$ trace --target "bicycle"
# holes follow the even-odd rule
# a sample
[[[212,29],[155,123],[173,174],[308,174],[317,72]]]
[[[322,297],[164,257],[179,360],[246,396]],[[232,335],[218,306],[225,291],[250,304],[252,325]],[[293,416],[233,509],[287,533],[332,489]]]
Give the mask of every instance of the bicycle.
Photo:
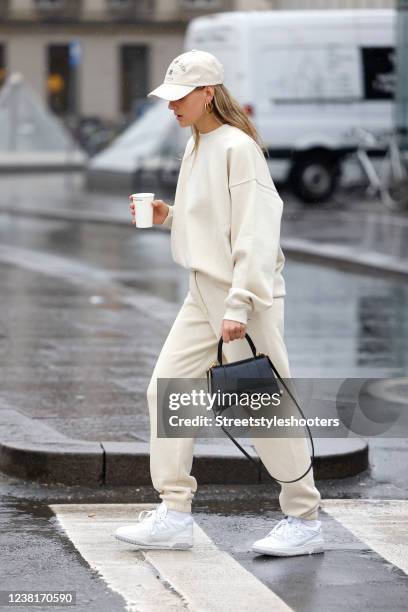
[[[399,144],[399,137],[405,133],[404,129],[387,131],[376,134],[360,127],[355,127],[349,132],[350,138],[357,140],[357,147],[355,151],[348,155],[348,159],[355,158],[359,163],[369,184],[365,191],[371,197],[379,195],[383,204],[392,212],[400,212],[408,209],[408,161],[401,151]],[[369,154],[373,148],[384,152],[378,171]]]

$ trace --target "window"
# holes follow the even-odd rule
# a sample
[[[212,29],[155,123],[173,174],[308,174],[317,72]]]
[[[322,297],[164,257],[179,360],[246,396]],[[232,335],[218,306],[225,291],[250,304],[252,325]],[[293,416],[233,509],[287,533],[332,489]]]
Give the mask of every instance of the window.
[[[137,111],[136,107],[138,103],[146,103],[148,74],[148,48],[144,45],[121,45],[120,50],[121,91],[121,111],[124,113],[131,113],[133,116]]]
[[[107,0],[108,7],[111,8],[123,8],[121,7],[128,8],[130,5],[130,0]]]
[[[396,53],[394,47],[361,47],[363,74],[364,98],[370,100],[389,99],[393,99],[395,95],[396,83],[396,76],[395,65]]]
[[[180,0],[181,8],[204,9],[212,9],[220,7],[220,0]]]
[[[37,9],[51,9],[60,8],[64,6],[65,2],[65,0],[34,0]]]
[[[57,114],[65,114],[70,110],[72,90],[72,84],[68,44],[60,45],[49,45],[47,50],[48,56],[48,73],[47,82],[48,104],[50,109]]]
[[[0,87],[3,85],[6,79],[6,69],[5,50],[5,45],[1,44],[0,45]]]

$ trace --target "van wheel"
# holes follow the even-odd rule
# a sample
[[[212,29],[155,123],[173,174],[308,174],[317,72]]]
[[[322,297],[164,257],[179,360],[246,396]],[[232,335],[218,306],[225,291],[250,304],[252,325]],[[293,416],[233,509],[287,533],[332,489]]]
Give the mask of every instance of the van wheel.
[[[338,161],[328,153],[326,155],[320,152],[303,155],[296,160],[290,172],[289,181],[290,186],[294,194],[301,200],[306,203],[320,203],[330,198],[337,186],[340,171]]]

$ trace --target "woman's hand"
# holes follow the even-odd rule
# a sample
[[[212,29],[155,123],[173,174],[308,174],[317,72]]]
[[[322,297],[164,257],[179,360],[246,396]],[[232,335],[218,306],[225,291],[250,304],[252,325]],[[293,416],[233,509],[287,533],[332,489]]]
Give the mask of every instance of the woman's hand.
[[[236,339],[240,339],[245,337],[246,329],[247,326],[244,324],[233,320],[223,319],[220,332],[224,342],[228,343],[228,342]]]
[[[152,204],[153,208],[153,225],[161,225],[165,220],[168,214],[169,210],[169,206],[162,200],[153,200]],[[132,218],[132,224],[136,224],[136,215],[135,206],[132,200],[131,196],[128,197],[131,201],[130,207]]]

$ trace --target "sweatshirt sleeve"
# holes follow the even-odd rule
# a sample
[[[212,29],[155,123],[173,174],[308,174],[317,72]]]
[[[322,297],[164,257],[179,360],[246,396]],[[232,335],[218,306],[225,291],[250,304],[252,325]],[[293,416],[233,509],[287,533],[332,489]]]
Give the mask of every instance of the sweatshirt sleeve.
[[[173,219],[173,209],[174,205],[167,205],[169,206],[169,210],[167,216],[162,224],[164,226],[171,228]]]
[[[239,160],[230,176],[234,175],[234,179],[240,182],[230,184],[231,208],[231,245],[233,272],[231,287],[224,303],[226,307],[224,318],[247,324],[248,315],[253,311],[258,312],[270,307],[273,301],[275,268],[280,244],[280,231],[283,203],[274,186],[265,162],[266,169],[262,169],[261,176],[247,176],[256,169],[252,152],[239,154]],[[263,172],[268,172],[270,185],[265,184],[269,179]],[[241,163],[241,173],[238,171]],[[243,180],[239,181],[240,175]]]

